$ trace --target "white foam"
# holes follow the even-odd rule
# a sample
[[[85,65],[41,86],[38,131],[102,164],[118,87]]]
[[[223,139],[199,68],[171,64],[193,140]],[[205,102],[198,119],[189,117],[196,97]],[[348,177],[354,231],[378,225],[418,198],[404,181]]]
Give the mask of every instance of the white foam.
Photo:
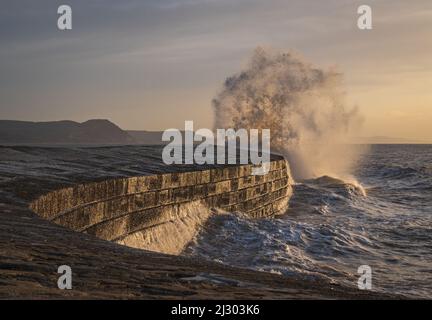
[[[165,223],[131,234],[116,243],[136,248],[159,252],[169,254],[179,255],[184,249],[194,238],[212,213],[208,207],[201,201],[193,201],[193,202],[182,204],[180,210],[180,215]]]

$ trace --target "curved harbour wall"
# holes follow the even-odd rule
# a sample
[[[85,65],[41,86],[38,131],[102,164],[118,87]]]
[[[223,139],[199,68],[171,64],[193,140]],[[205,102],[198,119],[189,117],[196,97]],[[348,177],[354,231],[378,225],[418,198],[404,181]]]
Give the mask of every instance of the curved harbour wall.
[[[266,217],[279,214],[286,210],[292,191],[290,174],[286,160],[280,159],[271,161],[270,171],[265,175],[251,175],[253,165],[230,166],[191,172],[176,172],[146,176],[114,179],[96,183],[83,184],[51,192],[30,203],[30,208],[40,216],[51,221],[76,231],[91,234],[103,239],[134,247],[176,254],[180,253],[192,239],[211,214],[213,208],[219,211],[240,212],[254,218]]]

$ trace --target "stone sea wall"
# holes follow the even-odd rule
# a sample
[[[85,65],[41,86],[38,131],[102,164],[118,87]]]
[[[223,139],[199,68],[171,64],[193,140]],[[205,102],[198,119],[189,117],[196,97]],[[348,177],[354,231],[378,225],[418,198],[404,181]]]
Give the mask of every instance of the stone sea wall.
[[[179,253],[186,244],[196,234],[197,226],[205,222],[213,208],[231,212],[241,212],[252,218],[266,217],[282,213],[287,208],[292,189],[287,163],[284,159],[272,160],[268,175],[251,175],[253,165],[227,166],[206,170],[187,172],[176,172],[145,176],[114,179],[101,182],[78,185],[54,191],[42,196],[31,203],[30,208],[43,218],[76,231],[91,234],[103,239],[135,247],[158,250],[169,253]],[[178,233],[165,250],[151,244],[163,242],[164,233],[174,233]],[[193,226],[189,228],[176,226],[177,221]],[[187,233],[181,240],[181,233]]]

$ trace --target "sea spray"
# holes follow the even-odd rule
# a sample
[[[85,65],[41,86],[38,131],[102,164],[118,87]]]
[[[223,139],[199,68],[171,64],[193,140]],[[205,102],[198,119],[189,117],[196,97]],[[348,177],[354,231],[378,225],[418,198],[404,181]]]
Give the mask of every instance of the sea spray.
[[[215,127],[271,129],[271,151],[281,153],[288,159],[295,178],[300,179],[310,178],[326,175],[336,176],[344,179],[351,177],[350,173],[358,157],[363,150],[350,144],[350,135],[359,128],[362,119],[356,108],[346,107],[341,74],[332,69],[328,70],[318,69],[292,53],[282,53],[256,48],[246,68],[241,72],[226,79],[223,88],[213,101],[215,116]]]
[[[167,209],[167,214],[172,215],[172,219],[165,223],[156,225],[145,230],[136,232],[117,242],[120,244],[136,248],[159,252],[169,254],[179,255],[184,249],[194,238],[205,223],[212,213],[208,206],[201,201],[193,201],[180,205],[178,211],[174,214]]]

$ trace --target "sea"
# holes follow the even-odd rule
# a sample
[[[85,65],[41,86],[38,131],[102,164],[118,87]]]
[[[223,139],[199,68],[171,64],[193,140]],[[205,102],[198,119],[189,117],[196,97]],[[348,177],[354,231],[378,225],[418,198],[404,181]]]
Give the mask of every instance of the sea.
[[[188,256],[203,258],[223,264],[281,274],[287,277],[310,279],[326,278],[334,283],[357,287],[366,267],[370,271],[370,285],[374,291],[396,294],[414,298],[432,298],[432,145],[372,145],[358,162],[354,172],[355,183],[328,176],[324,176],[296,182],[290,205],[285,213],[274,218],[262,219],[252,219],[236,214],[219,215],[212,217],[183,253]]]

